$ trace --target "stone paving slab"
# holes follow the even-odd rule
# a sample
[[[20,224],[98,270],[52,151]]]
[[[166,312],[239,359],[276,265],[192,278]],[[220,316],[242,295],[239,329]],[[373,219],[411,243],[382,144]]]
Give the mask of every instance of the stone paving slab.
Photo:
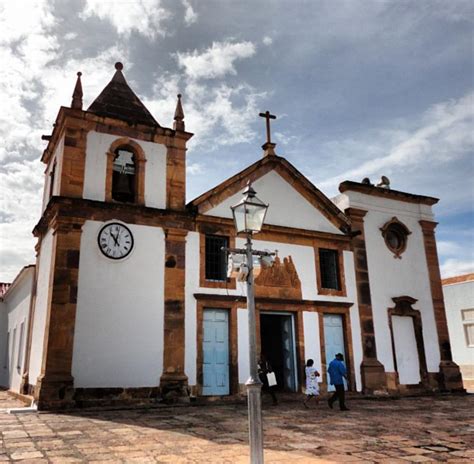
[[[248,463],[247,409],[244,404],[209,405],[169,407],[156,409],[99,411],[78,410],[65,413],[35,413],[12,415],[0,410],[0,462],[43,463],[184,463]],[[348,413],[329,409],[323,402],[313,409],[305,409],[302,404],[294,401],[283,401],[276,407],[264,404],[265,463],[327,463],[332,462],[369,463],[446,462],[461,463],[474,462],[474,396],[439,396],[393,400],[352,400]]]
[[[21,408],[26,406],[25,403],[9,394],[4,390],[0,388],[0,410],[10,408]]]

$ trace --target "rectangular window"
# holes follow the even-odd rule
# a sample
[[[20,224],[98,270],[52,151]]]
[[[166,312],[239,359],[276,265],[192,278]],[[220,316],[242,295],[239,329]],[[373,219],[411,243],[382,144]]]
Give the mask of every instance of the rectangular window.
[[[466,309],[461,311],[463,324],[464,328],[466,343],[468,347],[474,347],[474,309]]]
[[[23,356],[24,334],[24,330],[25,324],[23,321],[20,326],[20,332],[18,349],[17,366],[17,370],[21,372],[22,360]]]
[[[319,261],[320,265],[321,285],[322,288],[327,289],[341,290],[340,284],[339,273],[339,259],[338,250],[326,249],[319,249]]]
[[[206,280],[223,281],[227,281],[227,259],[225,251],[222,250],[223,247],[228,247],[229,241],[228,237],[213,235],[206,235],[205,240],[205,276]]]

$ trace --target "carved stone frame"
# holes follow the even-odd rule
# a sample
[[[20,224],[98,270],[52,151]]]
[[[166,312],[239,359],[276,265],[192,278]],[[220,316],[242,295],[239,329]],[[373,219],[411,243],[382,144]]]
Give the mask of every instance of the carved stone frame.
[[[327,392],[328,390],[329,381],[327,373],[327,368],[332,359],[326,359],[324,324],[324,315],[340,315],[342,318],[343,328],[344,344],[345,358],[344,360],[348,374],[348,379],[347,383],[348,391],[356,391],[356,385],[355,368],[353,344],[353,337],[351,325],[350,307],[333,307],[329,306],[321,310],[318,310],[321,365],[322,384],[320,386],[322,392]]]
[[[193,388],[193,393],[197,396],[202,396],[203,384],[203,358],[204,312],[206,310],[218,309],[227,311],[228,315],[228,324],[229,380],[229,395],[224,396],[235,395],[239,393],[238,373],[238,355],[237,322],[237,311],[238,305],[234,302],[226,301],[222,302],[211,300],[202,299],[196,303],[196,369],[196,384]]]
[[[346,290],[344,265],[343,252],[344,248],[323,244],[319,244],[314,247],[316,277],[317,283],[318,295],[333,296],[347,296]],[[326,288],[322,287],[322,283],[320,261],[319,255],[320,249],[324,249],[331,250],[337,252],[338,268],[338,276],[340,289],[334,289]]]
[[[428,387],[429,383],[423,337],[421,314],[419,310],[413,309],[412,307],[418,300],[408,296],[401,296],[392,298],[395,304],[395,308],[388,308],[388,315],[391,338],[392,349],[394,365],[396,373],[396,380],[397,386],[400,386],[398,375],[398,371],[396,355],[392,316],[412,317],[413,321],[416,342],[419,362],[420,376],[419,386]]]
[[[109,148],[106,154],[107,158],[105,190],[105,202],[114,202],[112,195],[113,164],[116,150],[121,147],[125,148],[133,152],[136,170],[135,179],[135,200],[134,204],[141,205],[145,205],[145,167],[146,159],[144,151],[139,144],[127,137],[123,137],[114,141]]]
[[[407,227],[400,221],[399,221],[397,217],[392,217],[392,219],[383,225],[380,229],[386,245],[389,250],[394,254],[394,258],[401,259],[401,256],[405,251],[407,247],[407,242],[408,242],[407,238],[411,233]],[[399,249],[393,249],[389,243],[387,236],[390,228],[395,225],[400,229],[404,235],[404,241],[402,245]]]
[[[221,228],[216,230],[203,228],[199,230],[200,234],[199,241],[199,257],[200,261],[199,265],[200,287],[205,288],[213,288],[236,289],[236,278],[227,278],[226,280],[218,281],[206,279],[205,264],[206,266],[206,256],[205,251],[206,235],[218,235],[229,238],[229,248],[235,248],[235,236],[230,229]]]

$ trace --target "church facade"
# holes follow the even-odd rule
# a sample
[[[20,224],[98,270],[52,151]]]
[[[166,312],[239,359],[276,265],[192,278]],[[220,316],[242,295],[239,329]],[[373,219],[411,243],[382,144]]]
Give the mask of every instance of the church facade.
[[[432,208],[438,199],[396,191],[383,186],[347,181],[339,185],[340,195],[331,201],[283,157],[278,156],[269,139],[263,146],[263,157],[186,205],[186,145],[192,134],[186,131],[180,95],[177,102],[173,128],[162,127],[128,86],[118,62],[113,78],[87,110],[83,110],[81,80],[79,73],[70,108],[61,107],[42,159],[46,167],[42,215],[35,228],[37,261],[5,294],[0,304],[3,367],[0,382],[18,394],[33,396],[40,410],[110,402],[129,402],[176,396],[224,396],[241,394],[249,373],[247,312],[245,284],[227,276],[227,262],[222,247],[242,247],[245,239],[236,236],[230,207],[238,202],[247,183],[251,182],[259,198],[270,204],[262,231],[253,237],[256,250],[278,250],[272,267],[262,267],[255,280],[258,350],[273,364],[279,387],[286,391],[303,391],[305,359],[312,358],[321,374],[321,389],[328,389],[326,367],[337,352],[343,352],[350,376],[347,389],[369,393],[403,392],[463,389],[459,368],[452,362],[437,255]],[[27,290],[20,306],[14,297],[23,284]]]

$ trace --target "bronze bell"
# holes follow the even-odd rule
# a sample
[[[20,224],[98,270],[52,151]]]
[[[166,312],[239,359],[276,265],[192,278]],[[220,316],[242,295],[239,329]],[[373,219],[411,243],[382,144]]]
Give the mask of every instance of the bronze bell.
[[[134,202],[134,191],[133,187],[134,176],[120,173],[121,172],[113,172],[113,182],[112,195],[113,199],[118,201],[125,202]]]

